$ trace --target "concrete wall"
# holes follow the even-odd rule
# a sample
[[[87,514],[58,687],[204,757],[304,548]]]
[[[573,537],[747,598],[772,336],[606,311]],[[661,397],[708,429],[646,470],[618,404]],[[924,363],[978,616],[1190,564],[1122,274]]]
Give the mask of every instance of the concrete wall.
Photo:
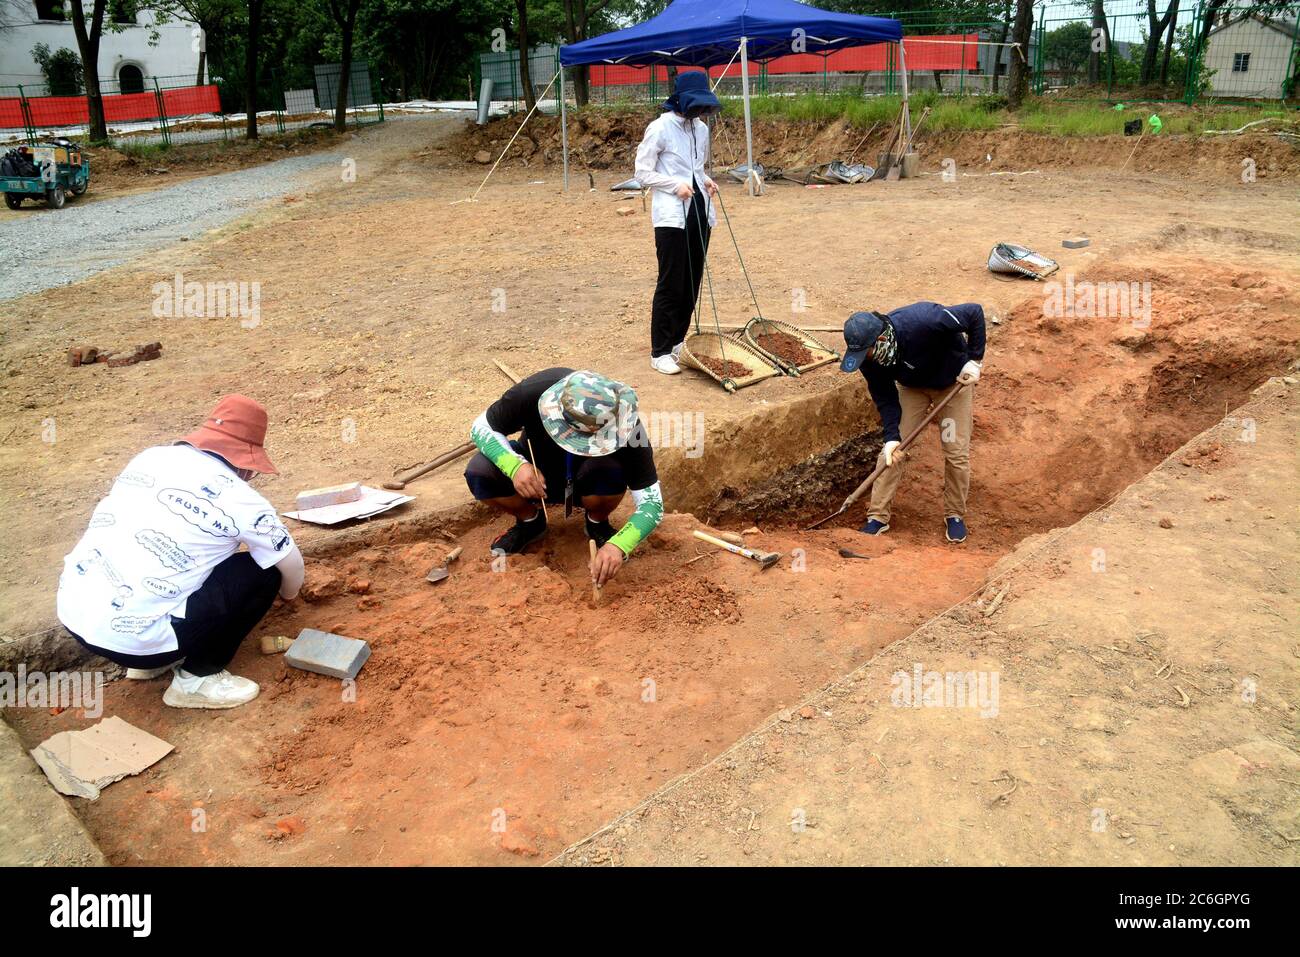
[[[1204,59],[1203,69],[1215,71],[1210,80],[1211,95],[1247,98],[1277,98],[1281,96],[1281,88],[1292,46],[1292,38],[1281,30],[1266,25],[1254,19],[1234,21],[1211,34]],[[1234,56],[1238,53],[1251,53],[1248,71],[1233,73]]]
[[[137,15],[137,24],[106,24],[101,42],[98,73],[101,78],[117,78],[121,67],[128,63],[136,65],[146,77],[188,76],[192,82],[197,73],[199,53],[194,49],[193,24],[175,21],[155,27],[160,37],[156,46],[148,44],[155,25],[152,12],[144,9]],[[38,21],[34,3],[29,0],[0,0],[0,86],[22,85],[36,94],[43,92],[44,78],[30,51],[39,43],[47,44],[53,52],[64,46],[76,53],[77,45],[71,21]],[[116,84],[105,86],[104,93],[117,92]]]

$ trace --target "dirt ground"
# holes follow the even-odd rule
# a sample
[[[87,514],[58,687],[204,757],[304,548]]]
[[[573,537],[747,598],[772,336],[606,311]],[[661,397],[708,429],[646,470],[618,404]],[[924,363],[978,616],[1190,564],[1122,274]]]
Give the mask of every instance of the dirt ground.
[[[992,567],[1027,537],[1071,524],[1118,493],[1292,362],[1300,342],[1300,254],[1293,183],[1241,183],[1234,169],[1190,200],[1179,172],[1106,174],[1048,168],[1022,176],[967,175],[821,190],[775,187],[757,201],[730,187],[724,199],[765,313],[805,325],[837,325],[853,308],[889,308],[918,298],[983,302],[992,320],[987,370],[977,393],[970,543],[957,549],[943,543],[936,442],[917,447],[888,541],[866,542],[844,525],[805,535],[798,521],[830,511],[863,470],[829,477],[800,464],[843,440],[866,436],[856,455],[870,457],[875,426],[861,382],[827,368],[727,395],[699,374],[650,378],[645,337],[654,266],[649,224],[637,201],[602,191],[631,171],[600,173],[597,191],[558,192],[558,171],[506,168],[468,205],[484,171],[457,158],[459,119],[400,122],[358,141],[356,182],[327,181],[246,221],[80,284],[4,304],[0,487],[9,524],[0,563],[2,632],[12,638],[50,625],[59,564],[98,498],[134,452],[188,430],[223,392],[241,388],[271,408],[270,452],[283,474],[261,486],[284,509],[298,489],[355,478],[374,483],[464,441],[470,419],[505,387],[494,356],[524,373],[555,364],[593,367],[633,384],[646,410],[705,414],[703,455],[659,450],[669,509],[677,512],[611,587],[605,608],[589,608],[578,525],[557,527],[544,548],[495,573],[483,556],[498,522],[455,521],[421,542],[402,531],[466,500],[456,467],[410,487],[418,501],[373,529],[355,555],[329,549],[333,532],[293,528],[311,556],[309,600],[275,610],[264,630],[288,635],[307,625],[367,638],[376,650],[349,702],[334,681],[290,671],[247,643],[233,667],[264,685],[258,704],[223,715],[161,709],[161,684],[113,683],[105,708],[176,744],[178,750],[147,775],[119,783],[81,811],[111,862],[542,862],[679,776],[706,763],[769,716],[846,673],[979,587]],[[995,240],[1019,241],[1055,258],[1078,280],[1150,283],[1150,327],[1110,316],[1045,318],[1041,286],[993,279],[983,261]],[[261,320],[152,318],[152,285],[181,271],[186,280],[261,281]],[[755,542],[788,558],[766,574],[726,554],[699,559],[689,510],[741,529],[761,516]],[[63,355],[72,344],[119,346],[161,338],[163,359],[122,369],[69,368]],[[741,323],[753,312],[724,225],[714,238],[720,320]],[[9,714],[28,746],[83,717]],[[422,580],[456,535],[467,551],[452,580],[432,587]],[[1079,675],[1046,673],[1043,694],[1074,694]],[[878,552],[867,564],[838,557],[842,545]],[[201,803],[212,827],[195,835],[189,813]],[[1091,247],[1064,251],[1061,238],[1084,234]],[[1138,742],[1156,761],[1160,740]]]
[[[349,135],[318,128],[307,128],[282,134],[264,131],[258,141],[235,139],[228,143],[178,143],[165,151],[139,156],[107,146],[87,149],[91,165],[91,188],[80,203],[149,190],[169,188],[192,178],[234,171],[276,160],[330,148]]]
[[[769,719],[709,765],[669,786],[561,856],[567,864],[1197,865],[1295,866],[1300,860],[1300,758],[1296,751],[1300,602],[1294,501],[1300,386],[1274,383],[1098,512],[1062,532],[1030,539],[996,566],[980,599],[966,602],[890,647],[870,662]],[[994,706],[980,708],[938,695],[912,706],[896,695],[918,666],[929,672],[999,676]]]

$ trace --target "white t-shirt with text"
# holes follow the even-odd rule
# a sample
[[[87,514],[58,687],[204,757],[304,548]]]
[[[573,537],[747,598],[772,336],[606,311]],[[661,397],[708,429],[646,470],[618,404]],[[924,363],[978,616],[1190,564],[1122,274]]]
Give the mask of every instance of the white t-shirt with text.
[[[153,655],[179,648],[170,618],[184,618],[187,598],[201,587],[215,567],[245,545],[260,568],[272,567],[294,548],[293,540],[270,503],[222,461],[187,444],[148,448],[132,460],[94,510],[85,535],[65,558],[56,601],[59,621],[90,645],[132,655]]]

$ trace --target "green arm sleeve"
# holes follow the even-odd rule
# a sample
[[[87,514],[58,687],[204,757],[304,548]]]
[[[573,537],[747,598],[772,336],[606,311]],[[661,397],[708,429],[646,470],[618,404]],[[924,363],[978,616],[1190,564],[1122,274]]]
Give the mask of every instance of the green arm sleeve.
[[[512,479],[525,460],[514,452],[505,436],[491,428],[487,419],[487,413],[482,413],[471,426],[471,438],[475,446],[499,469],[508,477]]]
[[[609,541],[618,546],[625,556],[630,555],[637,545],[650,535],[661,522],[663,514],[663,504],[660,484],[656,482],[644,490],[632,490],[632,495],[636,508],[628,521]]]

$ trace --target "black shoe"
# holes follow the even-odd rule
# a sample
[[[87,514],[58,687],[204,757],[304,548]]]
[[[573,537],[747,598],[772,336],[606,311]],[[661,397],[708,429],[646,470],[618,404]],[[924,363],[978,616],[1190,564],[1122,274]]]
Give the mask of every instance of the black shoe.
[[[616,533],[608,519],[597,523],[589,517],[585,518],[585,527],[588,538],[594,541],[599,549]]]
[[[491,543],[490,550],[493,554],[508,555],[522,553],[529,545],[543,536],[547,529],[545,517],[540,508],[534,518],[527,521],[517,519],[513,526]]]

